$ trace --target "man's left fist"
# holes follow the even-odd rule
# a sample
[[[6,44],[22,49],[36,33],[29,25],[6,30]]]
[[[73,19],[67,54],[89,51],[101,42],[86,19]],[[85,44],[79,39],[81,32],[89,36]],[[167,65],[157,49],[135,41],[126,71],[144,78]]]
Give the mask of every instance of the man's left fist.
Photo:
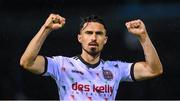
[[[145,26],[143,22],[139,19],[135,20],[132,21],[126,22],[126,24],[125,24],[129,32],[140,37],[141,37],[147,34]]]

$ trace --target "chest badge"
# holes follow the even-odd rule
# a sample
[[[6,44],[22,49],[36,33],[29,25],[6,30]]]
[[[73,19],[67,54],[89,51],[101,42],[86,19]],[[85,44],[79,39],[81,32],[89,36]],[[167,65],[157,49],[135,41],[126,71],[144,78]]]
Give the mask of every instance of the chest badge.
[[[103,74],[104,78],[108,80],[112,80],[113,79],[113,75],[111,71],[109,70],[103,70]]]

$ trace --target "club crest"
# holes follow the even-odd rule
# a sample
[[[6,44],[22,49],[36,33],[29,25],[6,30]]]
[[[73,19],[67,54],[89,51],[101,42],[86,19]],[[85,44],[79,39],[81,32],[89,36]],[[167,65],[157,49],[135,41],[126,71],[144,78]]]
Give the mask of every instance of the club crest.
[[[104,78],[108,80],[112,80],[113,79],[113,75],[111,71],[109,70],[103,70],[103,74]]]

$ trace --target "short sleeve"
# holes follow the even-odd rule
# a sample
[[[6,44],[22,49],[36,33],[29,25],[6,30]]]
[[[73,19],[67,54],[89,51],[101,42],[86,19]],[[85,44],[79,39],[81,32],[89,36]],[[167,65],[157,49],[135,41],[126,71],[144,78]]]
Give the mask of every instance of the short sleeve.
[[[43,74],[41,75],[46,76],[50,76],[55,79],[57,79],[58,75],[60,75],[60,67],[62,67],[62,58],[63,60],[62,56],[57,56],[55,57],[44,57],[45,59],[45,69]]]
[[[136,81],[134,77],[134,64],[136,63],[130,63],[118,61],[118,65],[120,70],[119,71],[120,73],[119,74],[121,78],[121,81],[128,81],[133,82],[131,81]]]

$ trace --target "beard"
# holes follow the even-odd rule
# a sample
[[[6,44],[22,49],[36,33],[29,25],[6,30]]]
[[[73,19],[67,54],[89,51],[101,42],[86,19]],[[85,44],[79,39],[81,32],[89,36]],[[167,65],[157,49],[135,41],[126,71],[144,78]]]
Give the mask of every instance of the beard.
[[[84,48],[82,49],[87,53],[92,56],[96,56],[101,52],[96,50],[98,49],[94,48],[91,48],[90,51],[89,51]]]

